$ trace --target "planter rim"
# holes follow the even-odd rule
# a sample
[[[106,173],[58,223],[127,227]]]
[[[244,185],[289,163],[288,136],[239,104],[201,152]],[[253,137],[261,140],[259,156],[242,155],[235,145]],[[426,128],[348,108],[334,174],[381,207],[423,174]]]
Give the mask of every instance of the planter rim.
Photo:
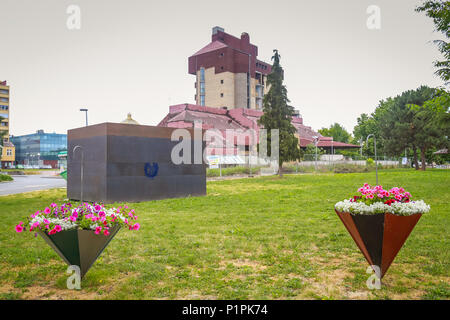
[[[75,231],[80,231],[95,232],[95,230],[89,229],[72,228],[72,229],[63,230],[59,232],[56,233],[56,234],[64,232]],[[44,234],[47,236],[51,236],[53,235],[49,235],[45,230],[39,229],[35,231],[39,234],[43,233]],[[120,225],[116,225],[108,228],[110,229],[108,230],[113,230],[120,229],[121,227]],[[105,236],[102,234],[98,234],[103,236]],[[105,237],[107,237],[106,235]]]
[[[391,215],[399,217],[407,217],[417,215],[421,215],[424,213],[417,212],[419,213],[415,213],[408,215],[401,215],[393,213],[388,212],[380,213],[369,214],[361,213],[360,213],[342,212],[335,209],[335,212],[338,213],[346,213],[356,216],[354,215],[361,216],[368,216],[385,215]]]

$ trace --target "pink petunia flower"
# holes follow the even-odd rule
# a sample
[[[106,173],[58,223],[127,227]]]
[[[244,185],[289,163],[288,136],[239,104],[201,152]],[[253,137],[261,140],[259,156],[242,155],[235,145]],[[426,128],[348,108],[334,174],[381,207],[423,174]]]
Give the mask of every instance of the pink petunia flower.
[[[61,232],[62,231],[62,227],[60,225],[56,225],[54,228],[55,231],[57,232]]]
[[[17,233],[19,233],[23,231],[23,227],[22,226],[23,222],[21,222],[17,225],[16,225],[15,229]]]
[[[101,227],[96,227],[95,232],[95,234],[100,234],[101,230]]]
[[[51,212],[50,208],[46,207],[44,211],[45,214],[49,214]]]
[[[141,224],[137,223],[133,225],[133,230],[139,230],[140,229],[140,225]]]

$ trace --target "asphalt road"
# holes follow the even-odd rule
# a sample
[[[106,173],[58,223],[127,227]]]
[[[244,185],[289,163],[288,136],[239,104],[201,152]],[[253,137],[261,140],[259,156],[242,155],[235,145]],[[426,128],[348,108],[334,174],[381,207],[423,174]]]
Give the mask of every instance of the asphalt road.
[[[8,195],[26,192],[41,190],[45,190],[55,188],[61,188],[66,187],[66,181],[62,178],[55,178],[46,176],[38,175],[22,175],[18,176],[13,176],[14,181],[8,182],[0,182],[0,196]]]

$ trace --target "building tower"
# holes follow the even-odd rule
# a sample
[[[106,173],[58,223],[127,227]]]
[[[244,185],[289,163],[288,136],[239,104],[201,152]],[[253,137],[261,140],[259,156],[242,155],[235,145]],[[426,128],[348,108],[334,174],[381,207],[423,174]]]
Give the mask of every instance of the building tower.
[[[197,52],[188,59],[189,67],[189,73],[196,76],[195,86],[196,90],[195,100],[197,105],[210,107],[232,109],[241,108],[261,110],[263,103],[263,96],[268,90],[266,83],[267,81],[267,76],[271,71],[271,65],[257,59],[258,53],[258,47],[250,43],[250,38],[248,34],[244,33],[238,38],[224,32],[224,29],[220,27],[214,27],[212,33],[212,42]]]
[[[15,164],[15,149],[9,138],[10,134],[9,130],[10,124],[9,110],[10,104],[10,88],[7,84],[7,81],[0,81],[0,132],[1,142],[0,144],[2,147],[0,151],[1,159],[1,168],[5,168],[11,166]]]

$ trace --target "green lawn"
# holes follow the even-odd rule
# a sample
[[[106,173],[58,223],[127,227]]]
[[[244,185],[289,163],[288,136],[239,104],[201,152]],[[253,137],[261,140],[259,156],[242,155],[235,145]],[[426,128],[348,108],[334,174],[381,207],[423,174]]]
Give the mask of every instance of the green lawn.
[[[385,187],[403,186],[417,199],[423,199],[433,207],[430,213],[422,217],[384,278],[382,290],[370,290],[366,288],[367,263],[333,210],[335,202],[348,197],[364,182],[374,183],[374,173],[284,175],[282,179],[271,177],[208,182],[208,196],[147,202],[132,205],[139,216],[141,230],[137,232],[120,231],[82,281],[82,290],[66,290],[66,265],[40,237],[34,238],[31,233],[16,234],[14,227],[21,217],[44,207],[53,201],[62,202],[65,197],[65,190],[55,190],[0,197],[2,221],[0,225],[0,298],[7,299],[210,299],[449,299],[450,223],[449,201],[450,170],[429,170],[425,172],[409,170],[384,170],[379,173],[380,181]]]

